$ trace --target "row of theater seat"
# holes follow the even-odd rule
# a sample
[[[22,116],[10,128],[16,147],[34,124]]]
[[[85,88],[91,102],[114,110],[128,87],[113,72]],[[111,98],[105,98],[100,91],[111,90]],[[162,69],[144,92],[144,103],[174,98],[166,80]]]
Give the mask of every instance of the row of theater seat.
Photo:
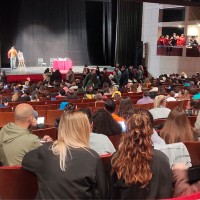
[[[3,200],[12,199],[34,199],[36,196],[38,188],[37,181],[37,177],[33,174],[25,170],[20,166],[15,166],[11,167],[0,167],[0,199],[5,199]],[[200,152],[200,143],[198,142],[186,142],[185,144],[190,154],[193,166],[194,165],[200,165],[200,156],[198,152]],[[172,198],[170,199],[178,200],[199,199],[200,197],[200,192],[187,196],[176,198]],[[105,155],[100,157],[105,167],[110,162],[111,156],[112,155]],[[120,136],[115,140],[118,142],[120,138]]]

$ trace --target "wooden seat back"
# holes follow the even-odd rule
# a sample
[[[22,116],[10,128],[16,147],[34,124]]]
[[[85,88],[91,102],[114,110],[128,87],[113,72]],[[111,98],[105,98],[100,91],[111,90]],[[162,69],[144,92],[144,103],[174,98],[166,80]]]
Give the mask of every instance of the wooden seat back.
[[[0,127],[2,127],[8,123],[13,122],[14,122],[14,112],[4,112],[0,114]]]
[[[37,177],[33,174],[27,171],[21,167],[0,167],[0,199],[6,200],[9,199],[34,199],[36,196],[38,188],[37,183]]]
[[[119,146],[120,140],[122,135],[119,134],[117,135],[108,136],[109,140],[110,139],[114,146],[117,151],[118,147],[118,144]]]
[[[0,108],[0,112],[13,112],[13,107],[9,106],[8,107],[4,107]]]
[[[141,108],[149,110],[153,108],[154,106],[154,104],[153,103],[150,103],[146,104],[134,104],[133,107],[136,108]]]
[[[47,110],[47,115],[46,124],[49,125],[54,126],[55,124],[55,122],[56,118],[60,118],[63,113],[63,110]]]
[[[40,138],[42,138],[46,135],[50,136],[53,140],[57,140],[57,128],[55,127],[52,127],[48,128],[40,129],[32,130],[32,134],[34,134],[38,136]]]
[[[196,166],[200,165],[200,142],[184,142],[185,145],[189,153],[191,158],[192,166]]]
[[[190,122],[192,127],[196,126],[195,125],[195,121],[196,123],[197,116],[188,116],[188,118]]]
[[[182,101],[168,101],[170,102],[166,102],[166,107],[170,109],[171,110],[178,106],[181,107],[182,107]]]

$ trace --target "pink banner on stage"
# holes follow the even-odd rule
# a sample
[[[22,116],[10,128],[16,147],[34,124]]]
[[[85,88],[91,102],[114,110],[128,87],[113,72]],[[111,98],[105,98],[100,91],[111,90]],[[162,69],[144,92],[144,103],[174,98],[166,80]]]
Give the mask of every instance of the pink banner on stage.
[[[54,71],[58,69],[61,70],[67,70],[68,71],[71,67],[72,69],[72,60],[68,59],[66,60],[54,60],[53,63],[53,69]]]

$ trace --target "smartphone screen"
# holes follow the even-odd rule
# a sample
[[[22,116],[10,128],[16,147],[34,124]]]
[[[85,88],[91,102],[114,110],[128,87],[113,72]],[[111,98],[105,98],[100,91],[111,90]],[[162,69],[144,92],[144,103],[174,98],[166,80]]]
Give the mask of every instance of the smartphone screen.
[[[37,120],[37,124],[44,124],[45,118],[46,117],[38,117]]]

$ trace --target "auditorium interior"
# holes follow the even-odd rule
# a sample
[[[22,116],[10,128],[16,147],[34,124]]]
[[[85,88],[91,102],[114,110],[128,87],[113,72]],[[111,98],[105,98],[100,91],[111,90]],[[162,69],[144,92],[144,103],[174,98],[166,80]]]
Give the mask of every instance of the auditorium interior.
[[[40,198],[44,199],[61,197],[66,187],[69,194],[66,199],[119,199],[130,199],[132,189],[140,198],[153,199],[179,200],[184,199],[200,199],[200,69],[200,0],[16,0],[0,1],[0,152],[0,200],[15,199],[31,199]],[[42,149],[32,160],[26,159],[19,165],[4,164],[2,160],[6,157],[2,143],[5,138],[1,135],[8,124],[15,124],[17,120],[27,122],[26,130],[37,137],[38,147],[33,150]],[[102,116],[98,119],[103,130],[110,120],[104,119],[103,112],[107,113],[117,125],[120,130],[120,134],[103,136],[105,140],[109,140],[116,151],[98,154],[83,143],[93,134],[96,125],[94,120],[99,109]],[[191,136],[192,140],[181,141],[181,135],[174,145],[166,142],[162,133],[175,109],[180,109],[188,119],[178,122],[178,113],[171,122],[180,126],[188,125],[188,131],[192,133],[198,132],[198,138]],[[186,162],[188,171],[184,168],[184,175],[189,180],[180,182],[169,189],[168,181],[176,180],[181,177],[175,176],[176,170],[171,162],[175,159]],[[45,173],[54,172],[59,169],[65,175],[65,168],[74,171],[73,175],[69,174],[71,184],[54,185],[59,177],[64,179],[59,170],[58,177],[47,177]],[[23,66],[20,66],[19,56],[16,63],[16,68],[11,69],[10,58],[8,52],[13,45],[23,56]],[[64,126],[68,130],[66,138],[71,134],[70,129],[79,129],[83,132],[89,130],[91,135],[83,139],[77,133],[70,137],[77,141],[72,144],[64,137]],[[25,108],[16,109],[21,103],[31,105],[31,116],[21,118],[19,113]],[[46,169],[41,167],[38,160],[35,169],[31,169],[33,161],[55,156],[52,162],[45,163]],[[36,91],[37,101],[17,101],[22,97],[27,97],[30,88]],[[120,82],[124,72],[131,70],[133,76],[131,80],[129,74],[125,84]],[[130,170],[130,161],[144,163],[138,169]],[[77,165],[81,160],[83,166],[74,167],[63,164],[63,160]],[[158,146],[154,145],[152,137],[155,133],[160,138]],[[58,71],[61,78],[60,82],[56,79],[52,81],[52,74]],[[162,108],[159,115],[166,116],[156,118],[152,110]],[[157,180],[156,190],[163,191],[153,197],[152,189]],[[41,123],[36,122],[35,130],[32,126],[33,121],[38,118],[45,120]],[[112,100],[111,111],[106,109],[106,101]],[[137,102],[146,98],[153,100],[142,105]],[[163,174],[158,179],[152,175],[153,170]],[[110,84],[101,84],[104,75],[109,79]],[[76,124],[74,118],[70,118],[76,112],[80,122]],[[84,175],[84,180],[73,180],[74,176]],[[119,114],[121,109],[127,109],[125,117]],[[175,188],[181,188],[182,194],[175,194]],[[132,180],[123,174],[128,172],[133,175]],[[85,113],[84,108],[90,108],[91,116]],[[20,97],[15,101],[13,97],[15,93],[19,93]],[[53,146],[45,147],[47,142],[53,142]],[[89,188],[81,188],[90,183],[94,184]],[[45,184],[56,191],[54,195]],[[160,189],[164,184],[170,191]],[[84,190],[78,197],[77,189]],[[62,150],[58,152],[58,145],[63,146]],[[175,101],[167,101],[167,98],[175,98]],[[137,146],[138,152],[130,149]],[[141,176],[134,175],[135,171],[139,172]],[[8,84],[4,84],[4,74]],[[182,158],[177,158],[177,154],[181,154]],[[84,159],[86,153],[91,156]],[[129,125],[134,118],[134,125]],[[117,196],[112,196],[114,189]],[[137,153],[144,157],[138,158]],[[28,84],[34,84],[34,89]],[[133,139],[130,134],[136,134]],[[159,158],[154,160],[154,154]],[[118,163],[121,158],[124,163]],[[13,149],[21,146],[17,144]],[[39,174],[36,169],[41,168]],[[45,126],[40,128],[37,124]],[[31,156],[27,150],[26,155]],[[12,139],[7,141],[12,144]],[[59,164],[54,165],[59,159]],[[68,145],[66,149],[65,145],[65,141]],[[84,170],[89,172],[85,175]],[[197,183],[198,187],[192,186]],[[79,89],[84,91],[78,93]],[[97,100],[99,94],[101,99]],[[95,72],[96,77],[91,73]],[[98,159],[102,161],[100,165]],[[145,189],[150,186],[150,190]],[[121,103],[125,100],[126,104]],[[158,150],[162,151],[160,155]]]

